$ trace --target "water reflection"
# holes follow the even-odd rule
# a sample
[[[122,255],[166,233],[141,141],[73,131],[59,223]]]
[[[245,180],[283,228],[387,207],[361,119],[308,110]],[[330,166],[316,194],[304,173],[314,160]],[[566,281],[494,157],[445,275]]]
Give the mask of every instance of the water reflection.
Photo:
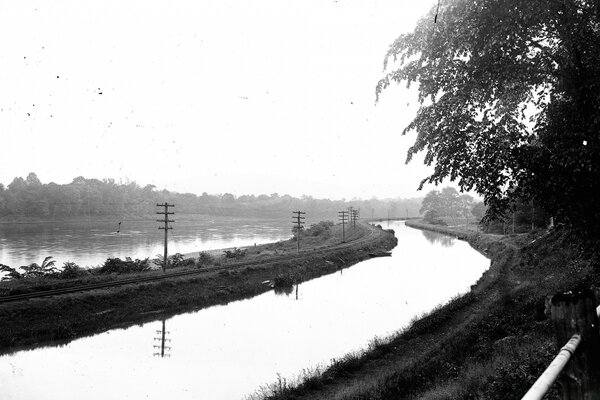
[[[156,337],[154,337],[154,341],[160,344],[154,344],[155,353],[154,351],[153,355],[163,358],[172,356],[170,355],[171,345],[167,346],[166,343],[171,343],[171,339],[166,336],[170,334],[170,332],[166,330],[166,320],[162,318],[162,329],[156,331]]]
[[[274,287],[274,292],[276,295],[285,296],[289,296],[294,290],[294,286],[292,283],[291,285],[281,286]]]
[[[292,285],[280,287],[275,287],[274,290],[274,294],[280,296],[284,296],[288,297],[293,293],[295,292],[295,300],[298,300],[299,288],[300,284],[292,284]]]
[[[451,236],[445,235],[435,232],[423,230],[422,233],[429,243],[434,244],[438,244],[444,247],[449,247],[454,246],[455,238]]]

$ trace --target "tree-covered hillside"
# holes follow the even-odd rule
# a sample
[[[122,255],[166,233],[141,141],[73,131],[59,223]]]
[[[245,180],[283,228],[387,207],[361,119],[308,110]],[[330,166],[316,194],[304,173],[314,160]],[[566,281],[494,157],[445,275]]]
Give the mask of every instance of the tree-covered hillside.
[[[0,183],[0,218],[37,217],[59,217],[115,215],[144,216],[155,212],[157,203],[168,202],[176,205],[177,214],[186,213],[217,215],[272,217],[288,216],[291,210],[301,210],[331,220],[335,220],[338,211],[346,209],[351,206],[361,210],[361,217],[418,216],[421,205],[419,199],[334,201],[326,199],[316,199],[310,196],[295,197],[275,193],[268,195],[249,195],[235,196],[230,193],[213,195],[205,193],[198,195],[190,193],[178,193],[165,190],[159,191],[152,185],[141,186],[134,182],[118,183],[111,179],[87,179],[81,176],[74,178],[70,184],[42,183],[34,173],[30,173],[25,179],[17,176],[7,187]]]

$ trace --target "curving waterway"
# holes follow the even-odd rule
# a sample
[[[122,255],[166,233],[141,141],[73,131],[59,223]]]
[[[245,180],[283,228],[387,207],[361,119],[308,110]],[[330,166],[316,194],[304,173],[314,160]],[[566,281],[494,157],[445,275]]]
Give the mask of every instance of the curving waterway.
[[[467,290],[489,266],[489,261],[466,243],[444,235],[407,228],[402,221],[382,224],[395,230],[399,242],[391,257],[370,259],[345,270],[304,283],[287,294],[277,294],[272,291],[249,299],[178,315],[170,318],[75,340],[66,345],[34,348],[0,356],[0,398],[9,400],[46,399],[166,399],[242,399],[279,378],[292,379],[304,370],[327,366],[333,359],[363,348],[375,337],[384,337],[407,325],[415,317]]]

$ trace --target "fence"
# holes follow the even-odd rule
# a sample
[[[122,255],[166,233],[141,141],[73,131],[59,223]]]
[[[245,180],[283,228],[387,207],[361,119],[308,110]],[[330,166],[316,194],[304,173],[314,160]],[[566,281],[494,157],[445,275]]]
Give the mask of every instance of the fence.
[[[571,291],[554,295],[550,301],[552,320],[556,336],[557,347],[563,345],[558,354],[521,400],[541,400],[558,378],[562,388],[563,400],[583,400],[600,399],[600,345],[599,322],[600,307],[596,307],[595,295],[589,290]]]

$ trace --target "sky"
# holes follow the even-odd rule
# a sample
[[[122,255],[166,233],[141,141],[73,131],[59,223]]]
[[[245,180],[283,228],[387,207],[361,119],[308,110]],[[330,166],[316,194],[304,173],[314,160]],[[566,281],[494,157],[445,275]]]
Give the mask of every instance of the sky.
[[[417,111],[416,90],[394,85],[375,104],[375,85],[384,76],[383,61],[386,51],[397,36],[413,29],[418,19],[437,3],[433,0],[326,0],[66,1],[0,1],[0,183],[9,184],[13,178],[35,172],[42,182],[69,183],[75,176],[133,181],[181,192],[208,193],[309,195],[334,199],[408,197],[424,196],[415,189],[430,170],[419,156],[405,166],[406,153],[416,134],[400,135]]]

